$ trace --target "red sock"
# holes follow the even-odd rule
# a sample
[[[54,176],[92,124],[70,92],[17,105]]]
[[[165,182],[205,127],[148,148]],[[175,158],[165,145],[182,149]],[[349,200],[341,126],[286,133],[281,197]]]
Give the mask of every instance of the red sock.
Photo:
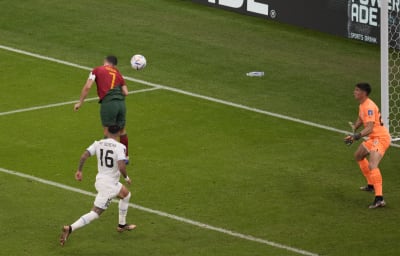
[[[120,144],[121,142],[124,146],[125,144],[126,150],[126,156],[128,156],[128,138],[127,134],[123,134],[125,135],[120,135]]]

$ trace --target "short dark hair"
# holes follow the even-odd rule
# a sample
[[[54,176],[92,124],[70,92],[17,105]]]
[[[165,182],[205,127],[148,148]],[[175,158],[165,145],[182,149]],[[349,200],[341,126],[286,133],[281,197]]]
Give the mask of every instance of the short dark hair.
[[[115,66],[118,64],[118,61],[116,56],[110,55],[106,57],[105,60],[111,64]]]
[[[370,94],[372,90],[370,84],[368,83],[363,82],[361,83],[356,84],[356,87],[363,91],[365,91],[367,94],[368,95]]]
[[[121,129],[122,128],[117,125],[110,125],[112,126],[108,126],[108,132],[110,132],[112,134],[117,134]]]

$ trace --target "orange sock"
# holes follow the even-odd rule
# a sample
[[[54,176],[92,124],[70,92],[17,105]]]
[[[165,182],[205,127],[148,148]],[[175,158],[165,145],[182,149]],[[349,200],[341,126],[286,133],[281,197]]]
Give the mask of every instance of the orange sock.
[[[381,173],[379,169],[380,168],[376,168],[372,170],[371,170],[370,174],[370,178],[373,183],[375,191],[375,196],[381,196],[383,195],[382,188],[382,178]]]
[[[358,162],[360,168],[367,181],[368,185],[373,185],[373,181],[370,177],[371,172],[369,168],[369,163],[367,159],[365,157],[363,160],[359,161]]]

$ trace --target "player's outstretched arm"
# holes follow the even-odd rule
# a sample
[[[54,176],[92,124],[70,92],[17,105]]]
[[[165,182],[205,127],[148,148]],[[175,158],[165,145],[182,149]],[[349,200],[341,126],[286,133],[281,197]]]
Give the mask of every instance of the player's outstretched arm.
[[[89,157],[90,157],[90,153],[87,151],[85,151],[81,156],[79,163],[78,169],[75,174],[75,178],[77,181],[81,181],[82,179],[82,171],[84,164]]]
[[[95,80],[89,79],[88,79],[84,86],[83,86],[80,97],[79,102],[74,105],[74,111],[77,111],[82,105],[84,101],[89,93],[94,81]]]
[[[127,96],[128,94],[128,90],[127,85],[124,85],[120,88],[122,88],[122,92],[124,96]]]

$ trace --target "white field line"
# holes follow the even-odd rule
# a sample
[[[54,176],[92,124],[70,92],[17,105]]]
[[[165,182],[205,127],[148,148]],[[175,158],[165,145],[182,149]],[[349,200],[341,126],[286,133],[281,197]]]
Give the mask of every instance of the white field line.
[[[198,98],[217,103],[261,114],[274,117],[281,119],[303,124],[309,126],[318,128],[334,132],[344,134],[351,134],[350,132],[325,125],[320,124],[276,113],[259,109],[236,103],[207,96],[195,93],[190,92],[172,87],[164,85],[154,83],[143,80],[130,77],[124,76],[125,79],[131,81],[142,84],[159,89],[162,89],[193,97]],[[92,68],[85,66],[66,61],[61,60],[54,58],[10,47],[4,45],[0,45],[0,49],[25,55],[69,66],[85,70],[92,70]],[[2,113],[0,115],[11,114],[20,112],[24,111],[15,110],[15,112],[11,111]],[[33,107],[27,111],[39,109],[43,107]],[[400,148],[400,145],[394,144],[392,142],[391,146]],[[72,101],[64,104],[69,104],[73,103]],[[54,106],[59,106],[58,104],[54,104]],[[49,105],[46,107],[54,107]]]
[[[296,253],[301,255],[312,256],[319,256],[317,254],[300,249],[288,246],[264,239],[259,238],[249,235],[243,234],[233,231],[213,226],[203,223],[171,214],[164,212],[145,207],[135,204],[130,203],[129,206],[132,208],[149,213],[168,218],[184,223],[192,225],[200,228],[214,231],[218,232],[238,238],[267,245],[273,247],[282,249]],[[94,197],[97,195],[91,192],[80,189],[59,183],[52,181],[40,178],[30,175],[6,169],[0,167],[0,172],[32,180],[37,182],[74,192]],[[118,202],[116,199],[114,202]]]
[[[20,109],[9,111],[4,112],[0,112],[0,116],[3,116],[18,113],[31,111],[49,108],[67,105],[76,103],[78,101],[76,100],[74,101],[70,101],[58,103],[51,104],[39,106],[32,107]],[[140,89],[141,90],[130,91],[129,94],[134,94],[146,92],[160,89],[161,88],[153,87],[152,88]],[[92,98],[88,98],[84,101],[86,102],[99,100],[98,99],[98,97],[94,97]]]
[[[350,132],[342,130],[308,121],[303,120],[284,115],[255,108],[219,99],[213,97],[205,96],[200,94],[194,93],[171,87],[164,85],[153,83],[146,81],[130,77],[124,76],[125,79],[131,81],[153,87],[160,88],[178,93],[218,103],[254,112],[270,116],[311,126],[339,133],[346,134]],[[92,68],[73,63],[42,55],[33,53],[26,51],[2,45],[0,45],[0,49],[1,49],[33,57],[53,62],[77,68],[87,70],[92,70]]]
[[[281,119],[303,124],[309,126],[347,135],[352,133],[351,132],[320,124],[276,113],[259,109],[236,103],[207,96],[195,93],[190,92],[172,87],[164,85],[154,83],[143,80],[130,77],[124,75],[124,79],[159,89],[162,89],[193,97],[198,98],[217,103],[261,114],[274,117]],[[0,49],[21,54],[57,63],[85,70],[92,70],[92,68],[85,66],[66,61],[61,60],[43,55],[37,54],[7,46],[0,44]],[[395,147],[400,148],[400,145],[391,143],[391,146]],[[43,107],[33,107],[31,110],[41,109]],[[13,111],[3,113],[9,114],[13,114]],[[24,111],[15,110],[15,113],[22,112]],[[64,104],[69,104],[73,103],[72,101]],[[54,106],[59,106],[58,104],[54,104]],[[5,114],[0,113],[0,116]],[[53,107],[52,105],[47,107]]]

